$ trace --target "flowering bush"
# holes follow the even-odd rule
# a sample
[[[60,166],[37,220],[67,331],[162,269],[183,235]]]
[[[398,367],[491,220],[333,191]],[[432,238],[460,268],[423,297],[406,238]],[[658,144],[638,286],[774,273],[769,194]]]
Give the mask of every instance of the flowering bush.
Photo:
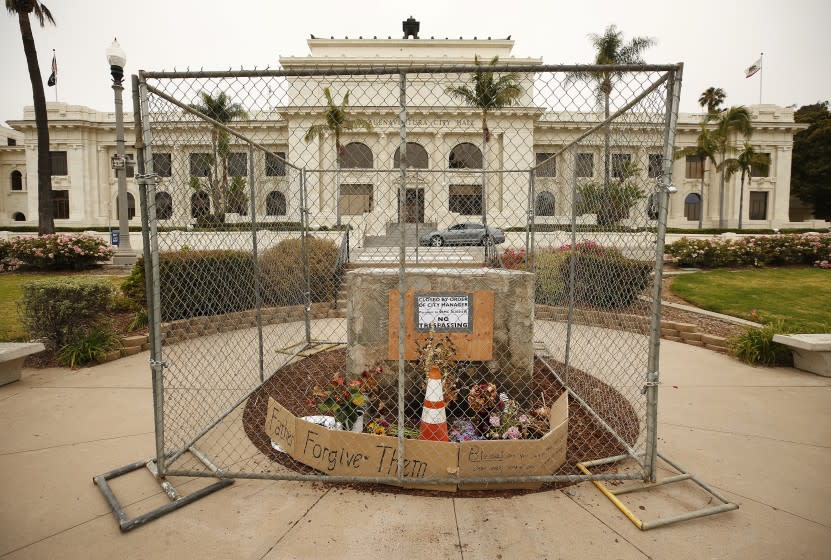
[[[5,272],[12,272],[18,269],[23,262],[9,254],[11,243],[0,239],[0,273]]]
[[[43,269],[79,269],[88,268],[98,263],[109,260],[115,252],[101,239],[92,235],[59,233],[32,238],[15,238],[9,242],[8,256],[22,262],[31,267]]]
[[[666,252],[674,257],[680,266],[695,266],[705,268],[744,266],[789,265],[814,265],[823,268],[822,262],[831,260],[831,234],[791,234],[787,235],[761,236],[734,239],[692,239],[684,238],[666,246]]]

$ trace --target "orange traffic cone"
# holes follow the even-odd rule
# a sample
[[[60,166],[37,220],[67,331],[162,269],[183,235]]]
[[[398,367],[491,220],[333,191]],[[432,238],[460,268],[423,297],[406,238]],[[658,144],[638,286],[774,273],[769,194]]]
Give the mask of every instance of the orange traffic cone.
[[[445,407],[443,396],[441,373],[438,367],[432,366],[428,375],[426,392],[420,430],[420,440],[443,441],[449,441]]]

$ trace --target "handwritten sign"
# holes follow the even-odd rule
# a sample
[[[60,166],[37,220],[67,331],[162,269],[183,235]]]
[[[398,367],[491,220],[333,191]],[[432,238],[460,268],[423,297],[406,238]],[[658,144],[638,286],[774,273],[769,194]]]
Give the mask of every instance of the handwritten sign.
[[[472,300],[470,294],[415,294],[416,307],[415,318],[417,332],[427,332],[431,330],[438,332],[472,332]]]

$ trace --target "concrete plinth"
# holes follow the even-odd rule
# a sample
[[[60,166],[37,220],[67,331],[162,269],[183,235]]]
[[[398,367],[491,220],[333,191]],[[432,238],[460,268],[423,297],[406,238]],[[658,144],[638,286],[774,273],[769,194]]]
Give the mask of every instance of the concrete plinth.
[[[519,392],[530,384],[533,365],[533,313],[534,275],[526,272],[500,269],[432,269],[412,269],[407,272],[405,292],[424,293],[472,293],[478,291],[492,291],[494,295],[493,324],[493,350],[491,359],[483,362],[495,379],[507,381]],[[356,375],[368,366],[389,360],[388,347],[390,336],[389,292],[399,288],[398,272],[394,269],[380,268],[366,268],[352,271],[346,275],[347,295],[348,368],[349,374]],[[397,371],[397,365],[390,363],[391,371]]]
[[[118,249],[113,256],[113,264],[120,266],[131,266],[135,264],[137,260],[137,256],[135,251],[131,250],[124,250]]]

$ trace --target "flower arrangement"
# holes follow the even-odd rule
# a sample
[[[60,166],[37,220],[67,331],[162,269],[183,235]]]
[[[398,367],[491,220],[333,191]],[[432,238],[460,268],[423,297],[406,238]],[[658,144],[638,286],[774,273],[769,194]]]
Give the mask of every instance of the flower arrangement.
[[[425,339],[423,343],[418,346],[418,359],[417,370],[424,373],[423,380],[423,388],[426,388],[426,376],[433,365],[437,366],[442,373],[443,396],[446,404],[455,401],[459,392],[459,380],[456,374],[456,363],[455,358],[456,348],[448,335],[437,337],[433,328]]]
[[[388,422],[385,418],[376,418],[367,425],[365,429],[366,432],[375,435],[384,436],[382,435],[393,436],[398,436],[398,427],[396,424]],[[416,439],[420,436],[418,430],[404,427],[404,434],[406,438]]]
[[[516,439],[527,438],[529,435],[529,429],[533,423],[533,419],[527,414],[521,412],[516,401],[510,399],[503,393],[500,397],[499,406],[490,414],[489,419],[490,429],[487,434],[488,439]]]
[[[480,383],[470,387],[467,397],[467,403],[471,410],[476,413],[486,413],[492,409],[498,401],[498,396],[496,384],[491,383]]]

